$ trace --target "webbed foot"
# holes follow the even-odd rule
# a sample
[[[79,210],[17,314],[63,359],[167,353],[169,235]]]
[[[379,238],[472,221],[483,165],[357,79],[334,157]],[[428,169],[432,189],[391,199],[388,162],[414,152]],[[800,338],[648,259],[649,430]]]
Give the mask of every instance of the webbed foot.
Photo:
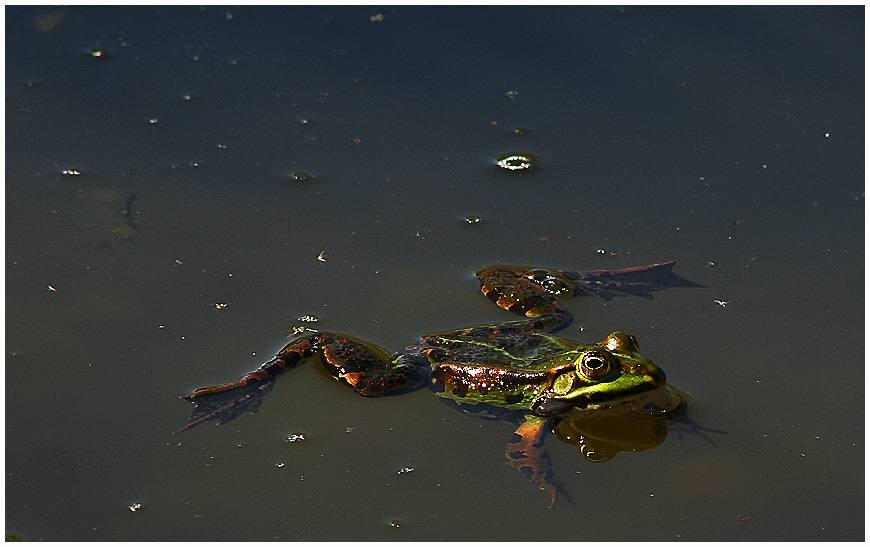
[[[272,376],[258,381],[241,381],[230,384],[208,388],[201,388],[190,394],[180,397],[196,404],[186,424],[173,433],[178,434],[208,421],[215,420],[220,424],[229,422],[246,413],[255,413],[261,406],[264,396],[271,391],[276,377]]]
[[[702,288],[707,286],[692,282],[672,272],[672,269],[676,261],[645,266],[613,270],[580,271],[575,273],[580,276],[580,283],[582,287],[607,300],[617,296],[631,295],[647,298],[652,298],[651,292],[677,287],[689,287]]]

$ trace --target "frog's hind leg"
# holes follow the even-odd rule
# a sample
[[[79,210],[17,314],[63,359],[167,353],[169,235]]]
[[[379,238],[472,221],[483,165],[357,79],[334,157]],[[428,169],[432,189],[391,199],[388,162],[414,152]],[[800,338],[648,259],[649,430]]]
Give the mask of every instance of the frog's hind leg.
[[[313,355],[317,341],[316,335],[307,335],[286,345],[277,355],[254,371],[246,375],[237,382],[216,386],[201,388],[180,398],[190,401],[196,405],[185,425],[176,431],[176,435],[203,423],[214,420],[220,423],[227,423],[246,413],[254,413],[260,408],[264,396],[270,392],[278,375],[286,369],[293,368],[304,359]]]
[[[579,280],[571,278],[568,272],[509,266],[492,266],[478,270],[476,274],[480,282],[482,293],[502,308],[529,318],[526,322],[515,322],[515,326],[524,325],[527,332],[551,332],[565,327],[572,322],[573,317],[562,304],[558,302],[555,295],[565,293],[572,297],[579,289]]]
[[[223,385],[198,389],[182,398],[193,402],[196,406],[185,425],[174,433],[179,433],[211,420],[226,423],[248,412],[253,413],[259,409],[266,394],[270,392],[279,374],[285,370],[293,368],[306,359],[316,354],[321,355],[324,368],[337,379],[353,387],[357,393],[366,396],[379,396],[419,387],[425,381],[428,370],[428,363],[420,353],[410,353],[391,357],[382,349],[374,345],[339,334],[318,331],[297,339],[288,344],[270,360],[238,381]]]

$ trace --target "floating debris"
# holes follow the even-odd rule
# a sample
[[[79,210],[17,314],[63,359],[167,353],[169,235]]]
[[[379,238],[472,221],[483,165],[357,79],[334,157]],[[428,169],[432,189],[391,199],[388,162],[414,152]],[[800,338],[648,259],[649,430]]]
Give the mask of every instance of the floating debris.
[[[306,439],[303,433],[291,433],[285,440],[285,442],[291,443],[305,441]]]

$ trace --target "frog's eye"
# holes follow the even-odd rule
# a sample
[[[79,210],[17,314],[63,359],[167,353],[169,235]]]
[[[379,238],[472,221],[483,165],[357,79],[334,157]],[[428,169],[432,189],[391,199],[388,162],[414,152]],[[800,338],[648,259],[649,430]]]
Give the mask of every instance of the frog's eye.
[[[596,352],[590,352],[583,355],[580,362],[580,371],[583,376],[591,380],[597,380],[607,375],[610,370],[610,364],[608,359],[600,353]]]
[[[637,352],[639,349],[639,345],[637,340],[633,335],[623,332],[612,332],[602,344],[606,348],[611,351],[630,351]]]

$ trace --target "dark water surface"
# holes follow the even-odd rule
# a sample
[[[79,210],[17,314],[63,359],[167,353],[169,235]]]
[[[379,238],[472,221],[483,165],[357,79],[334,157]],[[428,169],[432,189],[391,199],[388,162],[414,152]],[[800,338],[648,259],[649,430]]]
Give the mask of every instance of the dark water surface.
[[[518,7],[501,8],[317,7],[291,8],[63,8],[6,7],[6,531],[33,540],[859,540],[864,538],[864,8]],[[191,408],[177,397],[196,387],[235,380],[273,354],[304,315],[319,316],[317,328],[344,331],[398,350],[424,332],[510,318],[480,295],[471,273],[481,264],[512,263],[579,269],[620,268],[676,259],[678,273],[710,288],[668,290],[651,300],[583,298],[567,302],[577,321],[562,334],[592,342],[617,329],[633,333],[674,384],[694,396],[690,417],[722,431],[713,447],[698,437],[672,435],[657,448],[593,465],[570,445],[547,439],[556,475],[576,501],[547,510],[547,496],[505,464],[504,447],[514,427],[457,413],[426,392],[364,400],[308,365],[282,377],[258,414],[172,436]],[[539,156],[537,170],[509,172],[494,166],[495,156],[520,152]]]

